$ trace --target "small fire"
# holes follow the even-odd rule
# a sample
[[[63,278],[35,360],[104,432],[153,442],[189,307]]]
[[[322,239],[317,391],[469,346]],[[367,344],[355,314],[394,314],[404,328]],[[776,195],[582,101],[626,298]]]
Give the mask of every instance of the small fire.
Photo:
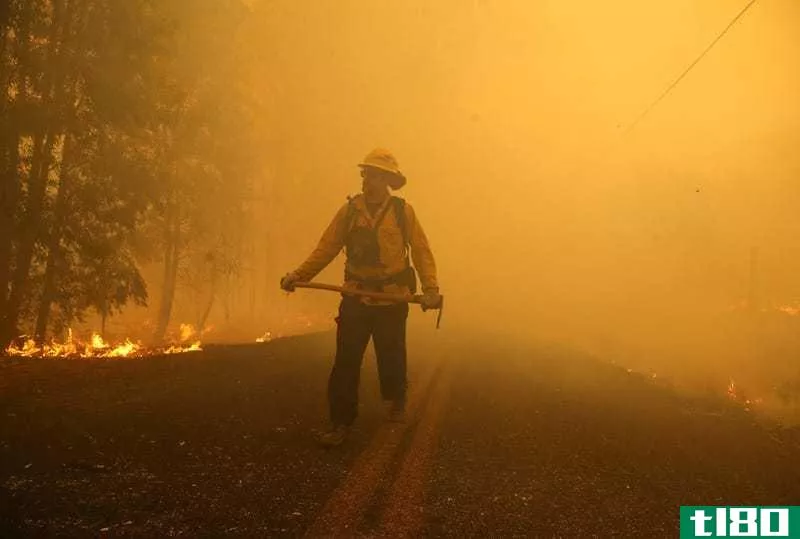
[[[94,333],[91,337],[91,343],[86,346],[86,353],[84,357],[107,357],[113,358],[116,357],[128,357],[135,356],[141,347],[141,345],[133,343],[127,338],[123,343],[113,346],[105,342],[100,335]]]
[[[192,324],[180,324],[180,342],[187,342],[196,334],[196,330]]]
[[[198,341],[188,346],[173,345],[163,350],[163,354],[176,354],[181,353],[202,351],[201,343],[202,342]]]
[[[733,379],[730,379],[727,388],[727,396],[733,400],[739,400],[739,396],[737,394],[737,390],[735,382]]]
[[[258,343],[263,343],[268,342],[272,340],[272,335],[270,331],[266,331],[262,336],[257,338],[256,341]]]
[[[84,343],[75,340],[71,329],[68,329],[65,341],[61,343],[54,340],[39,346],[33,338],[25,338],[20,345],[10,345],[5,351],[6,355],[14,357],[71,358],[131,358],[156,355],[203,351],[199,340],[189,345],[182,345],[174,344],[166,348],[146,348],[140,343],[128,339],[116,344],[107,343],[98,333],[93,333],[88,342]],[[181,324],[181,336],[194,334],[194,328],[188,324]]]
[[[30,356],[38,354],[41,351],[36,344],[34,340],[28,338],[23,344],[21,348],[15,348],[11,346],[7,349],[8,355],[19,355]]]
[[[103,340],[101,336],[95,333],[91,338],[91,347],[98,350],[107,348],[108,346]]]
[[[99,357],[127,357],[136,356],[141,348],[139,344],[132,343],[130,340],[126,340],[125,342],[112,348],[106,352],[102,353]]]
[[[754,398],[752,399],[746,396],[736,384],[731,377],[727,389],[727,394],[729,398],[744,405],[745,411],[750,411],[753,406],[762,404],[765,401],[761,398]]]

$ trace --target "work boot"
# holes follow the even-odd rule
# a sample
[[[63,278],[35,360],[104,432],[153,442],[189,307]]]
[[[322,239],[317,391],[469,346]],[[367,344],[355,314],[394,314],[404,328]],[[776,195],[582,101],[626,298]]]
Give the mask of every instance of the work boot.
[[[405,400],[394,400],[390,402],[387,417],[387,421],[393,423],[401,423],[405,422]]]
[[[344,425],[334,425],[331,429],[319,436],[319,443],[325,447],[335,447],[341,445],[345,440],[349,432],[349,427]]]

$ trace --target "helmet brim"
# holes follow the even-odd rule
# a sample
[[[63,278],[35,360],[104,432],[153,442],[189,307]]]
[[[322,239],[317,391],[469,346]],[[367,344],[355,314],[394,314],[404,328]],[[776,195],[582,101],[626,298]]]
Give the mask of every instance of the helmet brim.
[[[363,169],[364,168],[373,168],[388,172],[392,174],[392,177],[388,184],[393,190],[401,189],[406,183],[406,179],[404,175],[398,171],[391,169],[387,167],[383,167],[375,164],[359,163],[358,166]]]

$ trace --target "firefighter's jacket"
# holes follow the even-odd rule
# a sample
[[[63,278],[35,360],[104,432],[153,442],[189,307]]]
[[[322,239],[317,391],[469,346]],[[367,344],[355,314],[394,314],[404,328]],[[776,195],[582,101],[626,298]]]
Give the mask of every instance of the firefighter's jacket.
[[[372,216],[369,211],[363,195],[357,195],[341,207],[323,234],[316,248],[306,260],[295,272],[301,281],[310,281],[332,261],[342,249],[346,248],[347,258],[345,265],[345,288],[366,288],[391,293],[409,294],[410,290],[408,285],[391,282],[392,278],[405,270],[409,262],[408,254],[410,250],[411,262],[417,272],[423,293],[438,293],[438,286],[435,261],[426,236],[411,205],[404,202],[406,236],[409,244],[407,249],[399,221],[395,214],[397,207],[390,196]],[[386,283],[376,288],[364,283],[380,281]],[[382,303],[363,298],[364,303],[377,304]]]

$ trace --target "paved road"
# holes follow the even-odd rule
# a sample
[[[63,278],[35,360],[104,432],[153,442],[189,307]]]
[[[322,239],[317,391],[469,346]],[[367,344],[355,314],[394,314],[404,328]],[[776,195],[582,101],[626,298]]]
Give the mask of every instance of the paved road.
[[[333,339],[326,334],[272,342],[261,346],[219,347],[199,355],[114,362],[80,361],[4,362],[0,368],[0,522],[5,536],[61,535],[166,536],[475,536],[676,536],[678,505],[775,505],[800,503],[800,439],[796,431],[766,426],[724,399],[689,399],[642,376],[559,348],[523,346],[506,341],[489,343],[467,338],[413,344],[409,417],[404,425],[384,423],[371,356],[364,366],[361,417],[346,447],[325,451],[314,445],[314,429],[324,427],[324,389]]]

